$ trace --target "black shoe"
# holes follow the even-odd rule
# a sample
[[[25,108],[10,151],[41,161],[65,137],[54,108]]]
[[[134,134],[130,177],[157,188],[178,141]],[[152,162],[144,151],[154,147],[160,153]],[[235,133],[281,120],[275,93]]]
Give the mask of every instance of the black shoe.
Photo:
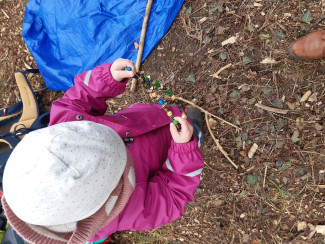
[[[201,111],[197,108],[193,107],[190,107],[188,110],[187,115],[192,122],[193,123],[197,124],[202,131],[203,122],[203,119]]]

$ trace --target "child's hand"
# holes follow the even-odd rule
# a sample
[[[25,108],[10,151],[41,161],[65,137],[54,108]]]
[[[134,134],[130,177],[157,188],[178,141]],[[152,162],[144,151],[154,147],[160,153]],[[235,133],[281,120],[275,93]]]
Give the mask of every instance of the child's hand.
[[[177,143],[185,143],[189,142],[192,138],[193,132],[193,126],[188,123],[186,119],[184,119],[181,117],[175,117],[174,119],[178,121],[181,125],[181,130],[179,131],[177,131],[176,127],[172,122],[170,125],[170,129],[173,140]]]
[[[128,78],[132,78],[134,75],[135,77],[136,69],[133,62],[133,61],[125,59],[120,58],[116,60],[115,60],[111,66],[110,70],[113,78],[117,81],[120,82],[125,79]],[[129,71],[125,70],[125,67],[129,67],[133,70]]]

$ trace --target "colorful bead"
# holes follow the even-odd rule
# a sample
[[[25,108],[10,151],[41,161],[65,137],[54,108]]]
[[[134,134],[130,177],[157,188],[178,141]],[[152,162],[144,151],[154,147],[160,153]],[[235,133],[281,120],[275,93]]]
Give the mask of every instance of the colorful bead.
[[[176,125],[180,123],[176,120],[173,120],[173,124]]]
[[[162,105],[162,109],[167,113],[169,112],[169,109],[167,107],[163,107]]]
[[[155,81],[154,86],[157,88],[161,87],[161,84],[159,82]]]
[[[167,114],[169,117],[173,115],[172,111],[168,111]]]
[[[187,119],[187,116],[185,112],[183,110],[182,113],[181,117],[185,119]]]
[[[159,105],[163,105],[164,104],[164,100],[163,99],[159,99],[158,102]]]
[[[150,80],[148,76],[145,76],[144,78],[146,82],[150,82],[148,81]]]
[[[153,98],[157,98],[158,94],[157,92],[153,92],[149,95]]]
[[[173,95],[169,98],[173,101],[177,100],[176,99],[176,96],[174,95]]]
[[[151,84],[155,85],[156,81],[152,79],[151,78],[150,83],[153,83]]]
[[[165,91],[165,92],[169,97],[173,96],[173,95],[169,88],[168,87]]]
[[[130,67],[125,67],[126,72],[127,71],[131,71],[133,69]]]

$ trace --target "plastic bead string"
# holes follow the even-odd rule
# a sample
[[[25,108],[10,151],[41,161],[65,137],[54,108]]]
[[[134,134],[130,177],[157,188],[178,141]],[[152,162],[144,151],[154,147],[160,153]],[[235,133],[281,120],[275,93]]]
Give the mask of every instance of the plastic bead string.
[[[167,115],[172,121],[172,122],[176,127],[179,132],[181,129],[181,124],[176,120],[175,119],[172,111],[168,109],[166,101],[162,99],[158,92],[154,91],[150,93],[150,97],[153,99],[157,100],[157,103],[162,106],[160,108],[165,111]],[[140,75],[139,73],[135,73],[138,78],[142,78],[144,82],[146,82],[151,85],[159,91],[158,89],[163,87],[162,86],[158,81],[153,79],[149,76]],[[168,96],[173,103],[177,98],[168,87],[164,91]],[[187,115],[184,111],[180,112],[182,113],[181,117],[185,119],[187,119]],[[125,70],[131,71],[131,67],[126,67]]]

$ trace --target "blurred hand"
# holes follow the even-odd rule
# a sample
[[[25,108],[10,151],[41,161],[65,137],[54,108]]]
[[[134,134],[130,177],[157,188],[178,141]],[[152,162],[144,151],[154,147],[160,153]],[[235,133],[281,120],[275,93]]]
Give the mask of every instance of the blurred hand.
[[[177,130],[176,126],[172,123],[170,125],[170,130],[173,140],[177,143],[185,143],[189,142],[192,138],[193,134],[193,126],[188,123],[186,119],[184,119],[181,117],[175,117],[174,119],[178,121],[181,125],[181,131],[177,131]]]
[[[117,81],[120,82],[125,79],[127,78],[131,78],[135,75],[136,71],[136,69],[134,65],[134,62],[130,60],[120,58],[116,60],[115,60],[111,66],[110,70],[113,78]],[[133,70],[129,71],[125,70],[125,67],[129,67]]]

